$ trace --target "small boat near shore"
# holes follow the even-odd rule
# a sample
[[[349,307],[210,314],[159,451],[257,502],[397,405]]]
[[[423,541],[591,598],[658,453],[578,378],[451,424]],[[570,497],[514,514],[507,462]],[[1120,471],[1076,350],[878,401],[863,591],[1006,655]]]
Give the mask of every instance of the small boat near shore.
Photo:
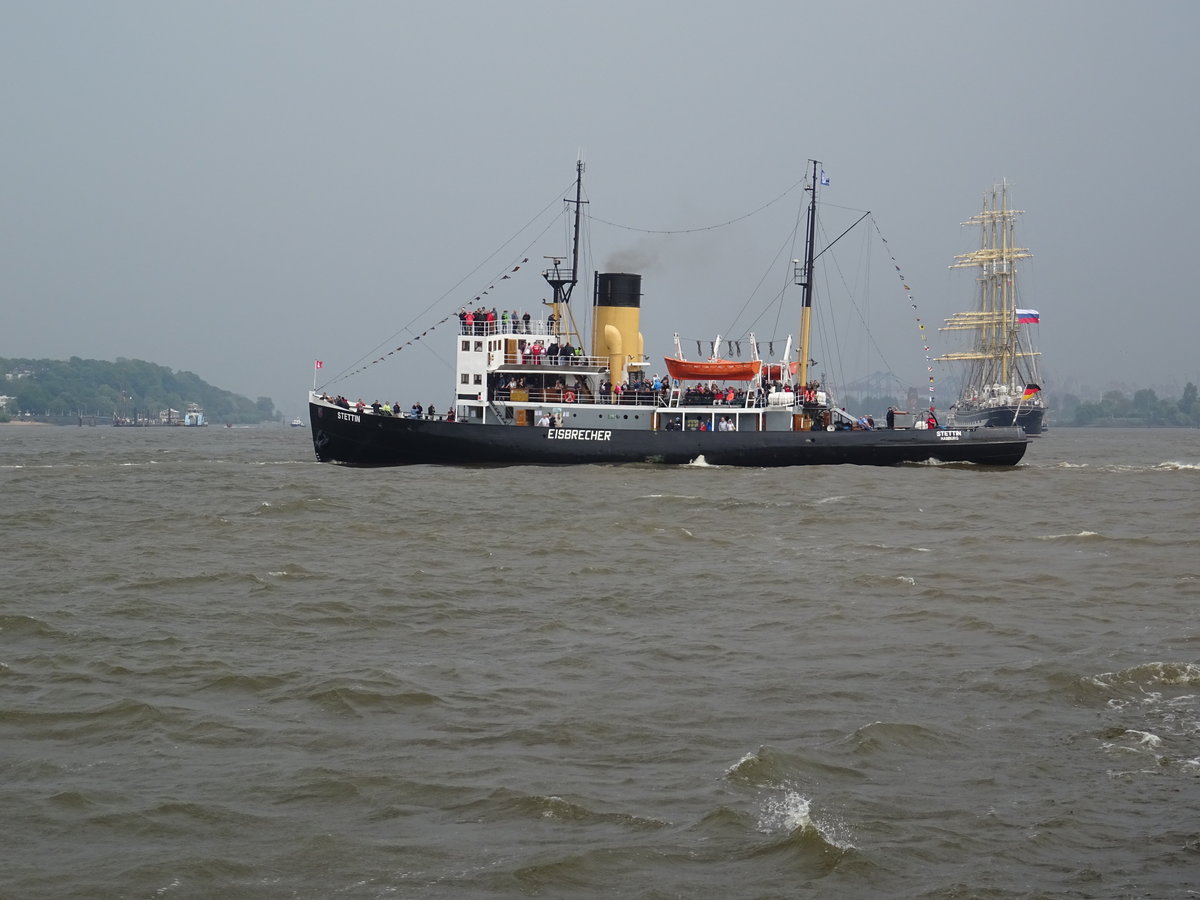
[[[180,424],[185,427],[205,427],[209,424],[204,411],[198,404],[193,403],[188,405],[187,409]]]
[[[350,466],[529,464],[693,463],[760,467],[843,464],[876,465],[936,462],[1012,466],[1022,459],[1029,440],[1021,428],[943,428],[932,414],[918,418],[913,427],[875,428],[868,417],[848,414],[808,372],[818,189],[822,180],[818,161],[810,161],[805,258],[793,275],[802,292],[800,336],[793,354],[791,339],[783,359],[744,361],[720,359],[685,361],[680,353],[666,359],[668,379],[650,377],[640,326],[641,274],[626,272],[594,273],[590,342],[576,328],[569,301],[578,279],[583,163],[576,166],[572,245],[568,256],[555,256],[542,276],[554,291],[550,314],[543,318],[462,310],[453,340],[455,363],[452,406],[444,413],[350,402],[327,385],[309,393],[309,420],[317,460]]]
[[[145,415],[140,416],[135,408],[131,415],[114,413],[111,420],[114,427],[207,427],[208,421],[204,410],[198,403],[189,403],[184,413],[172,408],[161,410],[156,417]]]

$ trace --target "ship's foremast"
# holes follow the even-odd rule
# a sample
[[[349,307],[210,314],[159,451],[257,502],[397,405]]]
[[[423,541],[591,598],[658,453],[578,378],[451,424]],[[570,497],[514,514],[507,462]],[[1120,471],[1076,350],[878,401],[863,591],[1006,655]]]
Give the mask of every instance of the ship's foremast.
[[[577,174],[575,188],[573,233],[571,253],[571,263],[569,271],[563,270],[561,257],[550,257],[551,263],[549,268],[543,272],[543,276],[553,289],[553,298],[551,302],[556,332],[559,336],[569,340],[574,339],[579,342],[579,334],[570,315],[569,303],[574,286],[578,283],[578,274],[582,193],[582,174],[584,170],[584,162],[581,158],[577,162]]]

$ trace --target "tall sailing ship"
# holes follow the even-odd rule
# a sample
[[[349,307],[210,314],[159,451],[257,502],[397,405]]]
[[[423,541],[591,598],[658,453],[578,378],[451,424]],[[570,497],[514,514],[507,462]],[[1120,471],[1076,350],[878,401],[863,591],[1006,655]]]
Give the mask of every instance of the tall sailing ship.
[[[802,289],[800,335],[795,352],[790,339],[783,359],[742,362],[717,358],[698,360],[663,358],[671,376],[664,380],[650,376],[640,327],[641,275],[627,272],[595,272],[593,282],[591,342],[586,348],[569,301],[578,279],[583,164],[577,163],[572,247],[566,256],[555,257],[543,276],[554,292],[549,316],[476,315],[463,307],[454,338],[456,362],[451,407],[436,414],[415,404],[409,412],[376,403],[369,406],[320,389],[309,393],[309,417],[317,460],[351,466],[514,464],[691,463],[760,467],[826,464],[891,465],[932,461],[1013,466],[1024,456],[1029,438],[1018,428],[944,428],[931,412],[912,427],[872,428],[869,420],[848,414],[810,374],[809,337],[813,301],[817,192],[823,177],[815,160],[809,178],[805,259],[794,269],[794,283]]]
[[[973,333],[971,348],[937,357],[941,361],[966,363],[959,397],[947,413],[948,424],[965,427],[1018,425],[1029,435],[1041,434],[1046,410],[1037,369],[1038,352],[1032,342],[1033,331],[1040,322],[1040,312],[1020,305],[1017,262],[1032,255],[1029,249],[1015,246],[1015,219],[1022,211],[1010,208],[1007,181],[985,193],[981,213],[962,224],[980,227],[980,249],[956,256],[951,268],[976,269],[977,302],[974,310],[952,314],[940,330]]]

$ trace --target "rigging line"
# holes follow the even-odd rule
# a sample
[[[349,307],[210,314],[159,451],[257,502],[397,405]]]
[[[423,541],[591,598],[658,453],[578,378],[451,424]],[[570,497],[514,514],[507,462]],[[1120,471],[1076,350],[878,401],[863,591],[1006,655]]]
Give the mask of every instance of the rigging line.
[[[865,211],[857,219],[835,238],[831,241],[818,253],[814,257],[814,262],[830,249],[866,218],[871,215],[870,211]],[[758,284],[734,319],[735,323],[745,309],[749,304],[749,300],[751,299],[761,286],[763,280],[765,280],[765,274],[764,277]],[[794,246],[794,240],[799,231],[799,224],[800,218],[798,213],[797,223],[785,242],[786,247],[790,241]],[[783,246],[777,252],[773,261],[772,266],[778,259],[783,250]],[[776,323],[776,329],[778,326],[778,319],[782,312],[782,304],[777,312]],[[782,297],[784,291],[780,291],[771,302]],[[733,329],[732,324],[729,330],[732,334]],[[847,207],[838,207],[845,209],[851,209]],[[843,284],[844,282],[844,276],[842,276]]]
[[[868,319],[856,298],[856,292],[850,288],[844,271],[835,259],[833,264],[842,286],[852,308],[862,326],[863,331],[870,345],[878,355],[882,365],[886,367],[887,372],[899,381],[892,368],[883,349],[879,344],[874,331],[870,326]],[[867,259],[863,268],[866,274],[867,284],[865,292],[869,300],[871,291],[870,281],[871,261],[870,244],[867,243],[865,251]],[[846,383],[844,370],[838,373],[842,384]],[[840,351],[837,356],[839,363],[847,357]]]
[[[760,290],[785,250],[795,247],[795,240],[798,230],[795,226],[764,271],[763,275],[748,296],[727,327],[726,332],[730,334],[735,333],[737,323]],[[785,286],[768,300],[753,322],[757,322],[771,306],[776,306],[777,311],[774,329],[778,328],[779,319],[782,312],[780,301],[786,289],[786,282],[791,277],[789,272],[785,279]],[[748,334],[749,326],[744,333]]]
[[[591,238],[590,215],[585,212],[581,217],[580,224],[580,248],[579,267],[575,274],[578,283],[578,277],[579,271],[587,272],[593,269],[592,263],[593,255],[591,244]],[[591,319],[592,305],[584,301],[579,319],[583,322],[583,330],[580,329],[575,317],[575,309],[580,307],[578,303],[573,307],[569,301],[566,305],[566,312],[569,322],[570,333],[576,336],[582,345],[585,331],[591,329]],[[571,243],[570,228],[568,224],[568,247]],[[565,217],[564,221],[569,222],[569,217]]]
[[[735,324],[757,292],[782,253],[785,247],[792,247],[794,257],[797,236],[799,235],[805,209],[801,205],[797,210],[796,217],[792,228],[774,257],[770,266],[764,271],[764,275],[734,319]],[[783,312],[783,305],[782,300],[793,277],[790,271],[785,274],[783,287],[768,300],[759,314],[753,321],[757,322],[767,311],[773,305],[776,311],[775,320],[772,326],[772,332],[777,334]],[[729,330],[733,331],[732,323]]]
[[[384,343],[380,343],[369,353],[359,358],[356,362],[333,378],[328,385],[360,373],[400,351],[412,346],[440,325],[457,317],[452,312],[427,328],[418,335],[407,325],[387,340],[392,343],[403,330],[413,336],[409,340],[380,356],[367,362],[362,362],[383,347]],[[561,216],[557,216],[548,223],[545,228],[526,245],[524,252],[529,254],[529,249],[548,231]],[[524,256],[511,270],[501,270],[507,274],[495,276],[493,281],[510,278],[508,271],[514,272],[521,268],[524,263],[528,262],[528,256]],[[450,362],[443,358],[427,341],[423,346],[431,353],[447,368],[451,367]],[[510,264],[522,254],[518,254],[509,260]],[[493,284],[488,290],[495,288]]]
[[[434,300],[391,335],[385,338],[344,369],[341,373],[330,380],[331,383],[343,377],[382,347],[395,341],[397,337],[404,333],[413,334],[411,325],[457,290],[470,278],[543,215],[554,204],[562,201],[558,195],[544,206],[519,229],[455,284]],[[556,215],[545,228],[535,236],[526,246],[526,251],[553,226],[554,222],[560,217]],[[524,254],[518,253],[513,259]],[[570,183],[564,191],[570,188]]]
[[[816,326],[820,337],[810,349],[810,354],[817,349],[829,351],[833,359],[831,365],[834,369],[833,378],[839,386],[845,383],[844,364],[845,355],[842,351],[840,339],[841,332],[829,316],[824,314],[814,316]],[[830,397],[834,397],[826,367],[823,362],[810,360],[810,364],[821,365],[820,379],[814,379],[810,369],[810,379],[816,380],[824,386]],[[820,296],[832,296],[828,266],[821,266],[820,277],[825,281],[825,291]],[[826,251],[847,232],[843,232],[839,237],[825,247]],[[816,278],[819,272],[814,267],[809,277]],[[814,261],[825,251],[814,255]],[[819,221],[817,227],[821,228]]]
[[[826,252],[832,248],[838,241],[856,227],[862,221],[866,218],[871,215],[871,211],[866,211],[853,223],[842,232],[838,237],[834,239],[824,248],[814,256],[814,262],[818,259]]]
[[[652,229],[626,225],[599,218],[593,215],[592,219],[606,225],[624,230],[650,234],[687,234],[719,229],[751,217],[759,213],[783,199],[791,193],[800,185],[806,183],[804,178],[789,187],[780,195],[751,211],[721,223],[691,228],[675,229]]]
[[[836,369],[835,376],[841,384],[845,384],[845,373],[843,368],[845,356],[841,350],[837,331],[826,326],[822,317],[818,317],[817,327],[820,331],[822,340],[833,347]],[[813,257],[814,262],[822,256],[865,219],[871,215],[870,211],[866,211],[857,219]],[[837,271],[844,287],[846,286],[845,276],[838,265]],[[855,303],[855,310],[862,322],[862,312]],[[867,333],[871,342],[876,343],[873,335],[868,328]],[[828,335],[832,330],[833,338]],[[877,343],[875,348],[879,350]]]
[[[742,306],[735,314],[725,330],[726,334],[735,334],[737,327],[737,323],[757,295],[786,248],[795,246],[796,237],[803,219],[803,206],[797,209],[796,219],[791,230],[769,264],[765,267],[762,277],[746,297]],[[785,276],[785,286],[768,299],[760,311],[742,333],[745,339],[749,340],[749,331],[773,305],[777,311],[773,328],[777,332],[783,310],[781,300],[792,277],[789,271]],[[767,339],[759,339],[759,344],[766,340],[776,341],[776,337]]]

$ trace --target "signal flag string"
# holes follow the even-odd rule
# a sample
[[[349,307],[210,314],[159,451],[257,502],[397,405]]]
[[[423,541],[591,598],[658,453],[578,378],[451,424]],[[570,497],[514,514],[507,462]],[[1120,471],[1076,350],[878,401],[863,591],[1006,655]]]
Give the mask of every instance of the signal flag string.
[[[355,369],[346,372],[334,378],[322,385],[323,388],[361,373],[376,364],[384,361],[389,357],[413,345],[451,319],[459,319],[459,313],[450,313],[428,327],[424,331],[392,349],[383,355],[367,362]],[[505,274],[491,282],[488,287],[475,295],[471,303],[475,303],[479,301],[490,292],[496,290],[497,283],[510,279],[529,261],[529,257],[524,257],[516,264],[507,270]],[[318,369],[323,367],[323,362],[314,367]]]
[[[928,380],[929,412],[936,414],[935,388],[934,371],[932,364],[930,341],[925,324],[920,315],[910,287],[884,236],[880,230],[876,219],[872,216],[871,221],[890,258],[914,314],[915,322],[919,331],[927,365]]]

